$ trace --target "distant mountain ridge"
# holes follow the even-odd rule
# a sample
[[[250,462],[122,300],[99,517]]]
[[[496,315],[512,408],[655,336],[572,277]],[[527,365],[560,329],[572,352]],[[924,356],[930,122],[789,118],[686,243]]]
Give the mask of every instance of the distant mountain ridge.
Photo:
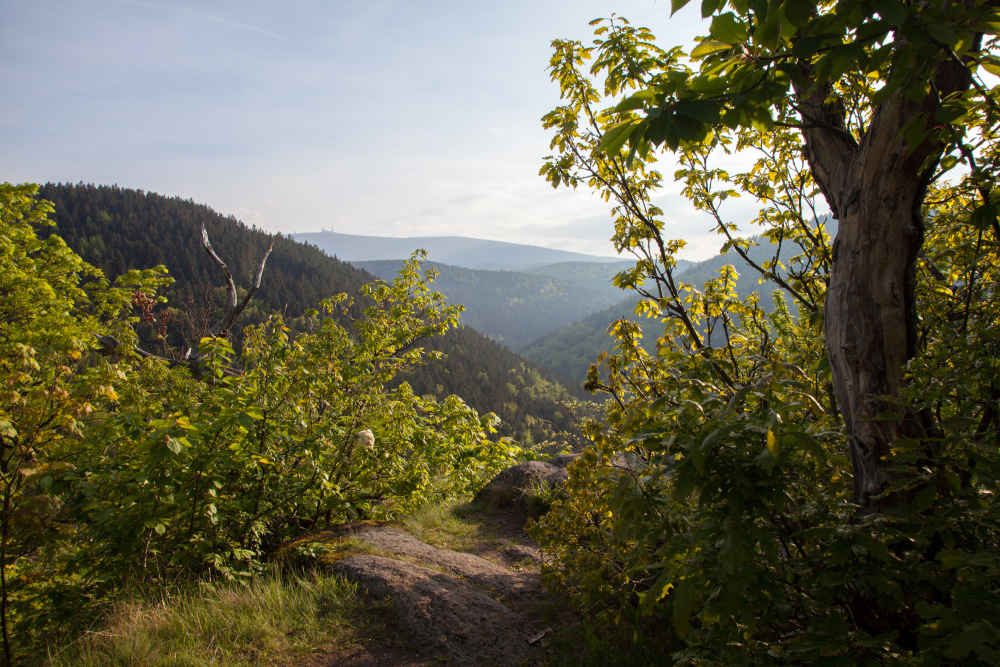
[[[428,259],[433,262],[472,269],[525,271],[553,264],[571,262],[587,262],[598,263],[621,262],[622,257],[603,257],[537,246],[457,236],[387,237],[345,234],[329,231],[290,234],[295,240],[313,245],[342,261],[396,260],[409,258],[414,251],[421,248],[428,251]]]
[[[461,304],[466,308],[460,321],[515,351],[519,351],[535,340],[563,326],[577,321],[622,299],[624,292],[611,284],[612,271],[602,279],[595,277],[588,281],[575,268],[581,266],[614,267],[618,264],[561,264],[562,270],[552,275],[542,273],[472,269],[426,261],[422,266],[439,271],[433,288],[445,294],[449,302]],[[393,278],[402,267],[403,260],[350,261],[349,263],[385,280]],[[556,277],[564,274],[571,279]]]

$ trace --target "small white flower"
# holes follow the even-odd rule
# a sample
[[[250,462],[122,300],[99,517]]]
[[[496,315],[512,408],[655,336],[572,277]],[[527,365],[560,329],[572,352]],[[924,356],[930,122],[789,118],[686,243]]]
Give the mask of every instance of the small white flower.
[[[370,450],[373,448],[375,441],[374,435],[370,429],[367,429],[360,431],[357,437],[357,441],[358,445]]]

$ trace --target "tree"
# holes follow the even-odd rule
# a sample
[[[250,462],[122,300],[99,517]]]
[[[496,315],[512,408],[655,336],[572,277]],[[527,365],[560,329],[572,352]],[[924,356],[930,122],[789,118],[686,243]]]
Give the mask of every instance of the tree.
[[[594,46],[556,40],[551,70],[565,101],[543,119],[556,132],[542,173],[553,185],[586,183],[614,205],[616,246],[637,256],[636,266],[616,279],[642,296],[635,314],[658,319],[665,328],[652,354],[643,349],[641,323],[622,319],[610,330],[618,346],[591,369],[587,386],[610,396],[606,425],[592,425],[593,449],[571,467],[568,495],[541,523],[536,534],[555,558],[545,577],[572,592],[586,609],[630,619],[641,633],[667,614],[673,658],[719,664],[761,661],[954,663],[989,664],[998,660],[999,570],[991,556],[1000,544],[995,367],[985,360],[997,353],[999,227],[996,222],[996,95],[976,73],[1000,66],[992,52],[1000,21],[990,4],[906,5],[900,3],[706,2],[701,11],[712,18],[710,34],[690,52],[659,48],[651,32],[618,18],[596,21]],[[674,255],[684,243],[665,238],[664,213],[654,202],[664,177],[655,169],[660,145],[675,151],[683,192],[725,238],[723,249],[777,290],[774,314],[763,314],[756,296],[738,299],[731,265],[701,287],[674,277]],[[771,258],[761,262],[744,230],[725,217],[726,201],[742,194],[755,197]],[[754,158],[745,172],[732,174],[716,160],[737,151]],[[831,243],[823,199],[838,222],[837,240]],[[782,247],[798,254],[779,261]]]
[[[98,336],[113,335],[131,340],[128,323],[122,316],[128,309],[135,290],[154,290],[164,282],[159,272],[131,272],[110,288],[100,273],[72,252],[57,235],[40,240],[37,229],[53,224],[47,218],[52,206],[34,199],[37,186],[0,184],[0,499],[0,616],[4,648],[4,664],[13,664],[9,627],[10,598],[23,567],[29,558],[66,535],[67,527],[56,520],[62,503],[48,492],[57,477],[73,467],[63,458],[67,447],[72,449],[79,440],[84,421],[100,402],[115,398],[117,371],[94,353]]]
[[[917,350],[914,272],[925,230],[921,210],[929,184],[960,162],[971,170],[984,195],[974,219],[998,234],[995,203],[988,198],[994,175],[976,160],[992,137],[997,97],[978,76],[979,68],[1000,72],[1000,60],[991,52],[1000,23],[996,8],[988,2],[904,3],[893,0],[877,2],[764,2],[705,0],[701,14],[712,17],[710,34],[690,52],[699,69],[690,71],[676,49],[667,53],[648,43],[651,34],[617,25],[607,26],[609,47],[636,40],[613,66],[599,60],[594,69],[607,69],[613,94],[639,89],[601,116],[601,149],[612,156],[627,148],[629,166],[649,156],[653,146],[664,145],[672,149],[768,142],[761,134],[792,128],[799,139],[811,182],[819,188],[840,227],[833,250],[825,312],[825,333],[836,397],[847,428],[854,471],[854,500],[864,512],[876,512],[904,498],[886,492],[893,477],[889,455],[899,438],[922,438],[934,427],[925,414],[895,413],[891,403],[902,387],[904,369]],[[554,165],[547,173],[556,185],[564,177]],[[688,1],[673,1],[674,13]]]

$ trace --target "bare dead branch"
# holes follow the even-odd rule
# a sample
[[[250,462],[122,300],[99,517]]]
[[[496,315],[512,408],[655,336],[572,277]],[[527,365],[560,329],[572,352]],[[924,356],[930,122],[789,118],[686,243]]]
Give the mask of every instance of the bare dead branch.
[[[223,271],[226,281],[229,300],[228,312],[208,331],[207,336],[214,337],[227,337],[236,321],[260,287],[263,273],[266,263],[273,249],[273,241],[262,259],[257,270],[254,283],[240,303],[233,277],[228,267],[211,246],[204,223],[201,227],[202,245],[214,262]],[[202,356],[188,348],[182,358],[169,358],[154,354],[135,346],[134,351],[143,358],[151,359],[166,363],[172,367],[187,366],[194,377],[203,378],[203,371],[201,363]],[[111,335],[95,336],[103,356],[117,355],[121,343]],[[222,373],[232,376],[239,375],[239,370],[227,368]]]
[[[202,245],[216,264],[220,267],[224,274],[227,282],[227,286],[230,302],[230,308],[236,308],[238,301],[237,293],[234,281],[231,273],[228,267],[216,253],[210,243],[204,223],[202,223],[201,227]]]
[[[204,224],[201,224],[202,245],[216,264],[220,267],[226,277],[229,300],[229,312],[220,319],[209,331],[209,335],[214,337],[221,336],[228,336],[232,326],[249,303],[253,296],[260,287],[262,275],[266,262],[273,249],[273,242],[261,261],[257,271],[254,284],[240,303],[235,284],[231,273],[228,267],[212,248]]]
[[[232,286],[230,312],[217,323],[211,330],[211,336],[227,336],[232,326],[249,303],[253,296],[260,287],[262,275],[266,262],[273,249],[273,242],[261,261],[257,271],[255,281],[241,302],[237,306],[235,296],[235,287]],[[207,249],[212,253],[213,257],[217,257],[208,244],[207,235],[203,229],[203,241]],[[228,269],[226,272],[231,286],[233,285]]]

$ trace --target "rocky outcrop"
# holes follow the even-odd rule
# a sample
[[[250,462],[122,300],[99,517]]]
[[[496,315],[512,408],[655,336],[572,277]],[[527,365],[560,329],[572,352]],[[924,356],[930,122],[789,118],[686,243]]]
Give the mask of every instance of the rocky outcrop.
[[[331,568],[357,584],[370,596],[376,599],[391,599],[399,628],[414,648],[423,654],[460,666],[515,665],[530,660],[536,650],[532,642],[541,628],[521,611],[526,605],[548,597],[535,573],[510,571],[475,555],[436,548],[400,530],[387,527],[364,526],[344,537],[363,543],[375,553],[350,555],[337,561]]]
[[[524,616],[461,580],[419,565],[381,556],[354,555],[343,559],[334,566],[336,570],[355,582],[371,596],[377,599],[391,598],[399,628],[416,650],[424,653],[443,656],[452,664],[472,667],[482,665],[515,665],[527,659],[532,648],[528,643],[533,629]]]
[[[486,504],[497,507],[523,504],[527,494],[537,487],[544,485],[551,489],[563,484],[569,478],[564,464],[560,466],[550,462],[528,461],[509,467],[497,475],[475,495],[474,502]]]

